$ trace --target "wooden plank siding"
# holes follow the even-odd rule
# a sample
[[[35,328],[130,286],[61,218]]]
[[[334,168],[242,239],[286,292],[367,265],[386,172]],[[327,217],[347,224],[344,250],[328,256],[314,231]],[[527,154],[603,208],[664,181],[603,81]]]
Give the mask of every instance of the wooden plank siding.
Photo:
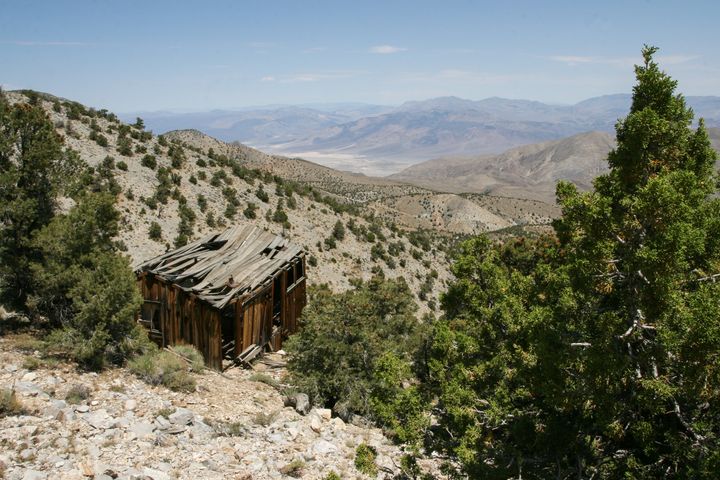
[[[283,340],[297,330],[299,318],[306,301],[305,259],[304,255],[280,269],[271,277],[251,291],[239,296],[225,308],[227,318],[225,328],[233,331],[223,331],[222,311],[190,292],[150,272],[138,273],[138,286],[145,301],[138,316],[138,321],[151,330],[151,338],[162,347],[179,344],[189,344],[194,346],[203,354],[207,366],[217,370],[222,370],[223,354],[223,339],[233,339],[235,343],[232,353],[236,357],[251,345],[268,346],[274,351],[281,349]],[[276,300],[280,302],[279,317],[274,314]]]

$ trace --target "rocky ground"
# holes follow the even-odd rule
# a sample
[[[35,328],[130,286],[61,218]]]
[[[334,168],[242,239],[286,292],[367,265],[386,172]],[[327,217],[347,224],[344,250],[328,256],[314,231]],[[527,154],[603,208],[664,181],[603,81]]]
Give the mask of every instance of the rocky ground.
[[[334,470],[342,479],[369,478],[354,467],[355,449],[364,442],[377,449],[378,478],[392,478],[400,472],[398,465],[403,452],[389,441],[379,429],[349,423],[331,416],[330,410],[314,409],[302,416],[292,407],[284,406],[282,396],[268,379],[280,380],[283,369],[272,369],[259,376],[257,371],[234,368],[223,374],[208,371],[196,377],[198,387],[194,393],[184,394],[145,384],[124,369],[109,369],[99,373],[81,372],[72,364],[43,362],[33,351],[21,351],[17,337],[0,337],[0,389],[14,389],[23,410],[21,414],[0,418],[0,477],[9,480],[59,479],[63,480],[102,479],[148,480],[185,479],[270,479],[293,478],[322,479]],[[68,392],[87,389],[87,399],[68,397]],[[421,465],[432,468],[430,460]]]

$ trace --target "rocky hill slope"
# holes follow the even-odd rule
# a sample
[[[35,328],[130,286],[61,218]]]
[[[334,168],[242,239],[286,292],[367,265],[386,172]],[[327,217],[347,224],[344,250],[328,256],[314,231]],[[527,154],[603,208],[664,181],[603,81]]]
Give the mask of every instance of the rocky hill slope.
[[[40,100],[67,145],[91,166],[99,167],[103,165],[113,173],[119,187],[118,202],[122,217],[122,231],[120,237],[135,265],[172,247],[179,235],[182,218],[191,226],[190,240],[235,223],[251,222],[275,233],[281,233],[306,249],[308,253],[308,279],[311,284],[324,283],[337,290],[346,289],[351,278],[369,278],[380,271],[390,278],[403,277],[419,297],[421,289],[426,291],[420,304],[422,312],[437,303],[437,293],[449,276],[447,256],[442,249],[444,238],[433,237],[422,245],[399,229],[394,230],[359,211],[348,211],[326,193],[318,191],[310,194],[290,193],[290,185],[281,178],[249,170],[269,157],[258,154],[233,173],[231,166],[219,164],[216,154],[188,144],[172,143],[173,138],[158,137],[133,127],[123,138],[130,143],[129,151],[122,151],[118,143],[119,131],[127,128],[110,114],[98,113],[72,102],[46,97]],[[333,237],[333,231],[338,221],[344,226],[345,233],[342,239]],[[9,91],[8,96],[11,102],[27,101],[24,94]],[[427,292],[429,283],[438,286]],[[95,141],[100,134],[106,141]],[[160,232],[156,235],[150,234],[153,228]],[[276,215],[279,206],[284,215]],[[392,243],[393,255],[387,252]]]
[[[93,110],[74,102],[43,94],[32,97],[43,106],[67,145],[90,165],[113,174],[118,185],[118,201],[123,217],[121,239],[135,264],[166,251],[185,235],[190,240],[235,223],[252,222],[276,233],[281,233],[305,248],[308,253],[310,283],[328,283],[332,289],[342,290],[348,287],[352,278],[367,278],[381,271],[386,277],[404,277],[418,298],[422,312],[431,311],[437,304],[437,294],[449,278],[447,249],[455,235],[474,234],[516,226],[547,225],[558,210],[553,205],[504,197],[470,196],[440,192],[390,179],[377,178],[339,171],[300,159],[267,154],[241,144],[223,142],[194,130],[180,130],[157,137],[139,125],[122,124],[111,112]],[[8,92],[11,102],[28,101],[29,92]]]
[[[527,205],[525,215],[517,216],[516,205],[523,200],[501,196],[484,198],[479,196],[468,197],[447,192],[440,184],[431,189],[391,179],[368,176],[337,170],[298,158],[292,158],[264,153],[236,142],[231,144],[217,140],[196,130],[179,130],[168,132],[164,136],[205,151],[213,150],[240,161],[244,165],[310,185],[339,199],[357,205],[390,223],[412,230],[425,229],[447,234],[476,234],[517,225],[547,224],[558,210],[550,203],[535,202]],[[492,211],[488,209],[488,204],[493,204]]]
[[[364,443],[377,449],[378,478],[391,478],[400,472],[397,462],[404,453],[384,436],[380,430],[361,424],[348,423],[331,415],[329,410],[313,409],[305,416],[284,405],[282,397],[272,385],[281,378],[277,370],[261,373],[237,369],[221,374],[209,371],[195,376],[199,386],[194,393],[182,394],[145,384],[123,369],[110,369],[99,373],[82,373],[72,364],[45,363],[32,350],[32,340],[21,336],[0,337],[0,389],[14,389],[17,402],[14,414],[0,419],[0,477],[9,480],[81,480],[86,479],[155,480],[188,479],[196,480],[225,479],[250,480],[292,478],[320,479],[334,472],[344,479],[371,478],[356,470],[354,463],[356,448]],[[434,469],[434,462],[422,461],[424,467]]]
[[[433,159],[410,167],[387,178],[406,182],[432,189],[442,189],[452,192],[472,192],[500,196],[532,199],[553,203],[556,182],[560,180],[569,180],[582,189],[589,189],[594,178],[607,171],[607,155],[615,145],[614,137],[608,133],[596,131],[579,134],[559,140],[523,146],[511,149],[499,155],[487,155]],[[713,147],[720,152],[720,128],[707,128]]]

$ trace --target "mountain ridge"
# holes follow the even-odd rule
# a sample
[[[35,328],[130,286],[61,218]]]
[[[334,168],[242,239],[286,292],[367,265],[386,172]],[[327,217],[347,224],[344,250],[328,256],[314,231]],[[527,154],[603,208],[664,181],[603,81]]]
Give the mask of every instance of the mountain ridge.
[[[431,189],[439,189],[455,193],[477,193],[539,200],[550,203],[554,202],[555,186],[559,180],[571,181],[582,189],[590,189],[594,178],[607,171],[607,155],[615,145],[615,137],[606,132],[594,131],[577,134],[563,139],[515,147],[497,155],[482,155],[462,157],[443,157],[426,161],[409,167],[386,178],[402,181]],[[711,127],[707,130],[712,146],[720,153],[720,128]],[[720,170],[720,159],[715,167]]]
[[[152,117],[145,119],[149,128],[165,131],[181,122],[183,128],[194,128],[225,141],[241,141],[270,153],[306,158],[333,168],[380,176],[396,173],[410,165],[437,157],[491,153],[498,154],[517,146],[559,139],[592,130],[611,132],[616,121],[627,113],[631,99],[630,94],[612,94],[588,99],[569,105],[557,105],[529,100],[494,97],[478,100],[471,100],[450,96],[407,102],[395,107],[371,106],[353,109],[322,111],[307,107],[292,108],[288,106],[214,115],[198,113],[178,116]],[[708,126],[720,126],[720,97],[708,96],[686,97],[698,116],[704,117]]]

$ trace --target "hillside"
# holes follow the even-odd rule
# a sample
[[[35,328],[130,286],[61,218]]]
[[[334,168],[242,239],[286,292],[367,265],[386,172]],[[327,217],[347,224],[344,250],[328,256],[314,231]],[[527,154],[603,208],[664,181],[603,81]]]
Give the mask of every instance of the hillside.
[[[594,178],[607,170],[607,155],[615,145],[614,137],[604,132],[588,132],[555,141],[527,145],[509,150],[499,155],[484,155],[468,157],[454,157],[433,159],[410,167],[387,178],[407,182],[432,189],[441,189],[452,192],[470,192],[538,200],[549,203],[553,203],[556,182],[560,180],[569,180],[583,189],[589,189]],[[720,152],[720,128],[708,128],[713,147]]]
[[[502,197],[494,198],[491,203],[497,205],[494,212],[489,211],[483,203],[454,194],[441,193],[445,190],[440,188],[440,192],[385,178],[371,177],[337,170],[300,159],[267,154],[235,142],[231,144],[220,141],[195,130],[181,130],[165,133],[166,138],[174,139],[205,151],[213,150],[239,161],[244,165],[310,185],[337,198],[362,207],[390,223],[409,229],[429,229],[442,234],[475,234],[509,226],[537,223],[548,223],[553,206],[547,205],[536,205],[536,209],[526,216],[518,217],[512,211],[517,200]]]
[[[631,95],[618,94],[591,98],[573,105],[553,105],[535,101],[492,98],[475,101],[452,97],[444,97],[406,103],[396,107],[367,106],[350,111],[341,109],[327,110],[284,106],[236,112],[208,112],[200,114],[149,114],[148,126],[161,132],[179,128],[193,128],[229,141],[238,140],[278,154],[302,157],[334,168],[374,175],[384,175],[396,173],[409,165],[433,158],[465,155],[496,154],[517,146],[555,140],[589,131],[611,132],[617,119],[627,114]],[[720,126],[720,97],[690,97],[686,99],[698,117],[704,117],[709,126]]]
[[[0,337],[0,385],[15,388],[21,415],[0,418],[0,478],[47,480],[107,479],[111,478],[167,480],[174,479],[210,480],[236,479],[240,480],[290,478],[297,475],[318,480],[333,471],[345,478],[369,478],[354,467],[355,448],[364,441],[378,450],[377,464],[385,471],[378,478],[391,478],[400,471],[395,462],[404,453],[383,435],[380,429],[330,416],[330,410],[314,409],[304,416],[283,404],[283,397],[274,386],[280,378],[279,372],[258,364],[256,372],[236,368],[223,374],[210,371],[193,375],[198,381],[197,391],[186,394],[175,393],[161,386],[149,386],[124,369],[108,369],[99,373],[78,371],[76,365],[61,363],[45,363],[32,348],[34,340],[24,335]],[[420,460],[425,467],[431,467],[431,462]]]
[[[73,102],[43,96],[40,101],[67,145],[91,166],[107,168],[112,171],[119,186],[118,205],[122,215],[120,238],[134,264],[164,252],[171,247],[178,235],[182,216],[191,216],[192,239],[219,229],[231,223],[251,222],[275,233],[282,233],[308,251],[308,277],[310,284],[325,283],[335,290],[348,289],[350,278],[367,278],[382,271],[389,278],[402,277],[419,297],[421,290],[428,291],[428,285],[437,285],[430,294],[423,294],[424,301],[418,301],[422,311],[430,311],[437,303],[437,293],[449,277],[443,236],[409,236],[401,230],[393,230],[369,216],[360,216],[360,210],[349,210],[331,196],[318,190],[309,192],[264,172],[251,170],[253,166],[265,166],[265,172],[274,171],[269,157],[242,146],[226,146],[236,152],[246,152],[247,162],[234,172],[228,163],[219,164],[219,149],[209,157],[208,152],[188,144],[172,143],[173,137],[158,137],[133,127],[125,138],[130,139],[131,151],[121,154],[118,144],[118,130],[129,130],[110,114],[96,112]],[[345,237],[327,242],[338,220],[345,228]],[[26,101],[23,93],[8,92],[10,102]],[[155,240],[150,237],[152,224],[160,225],[161,238]],[[294,165],[308,166],[307,162],[289,161],[279,163],[289,169]],[[106,147],[89,138],[93,133],[105,137]],[[155,160],[153,167],[144,159],[148,154]],[[318,166],[305,173],[328,170]],[[277,216],[278,204],[287,217]],[[415,191],[418,187],[406,186],[403,191]],[[291,170],[283,170],[282,174],[292,178]],[[250,205],[255,205],[255,211],[246,214]],[[381,184],[399,185],[385,180]]]

